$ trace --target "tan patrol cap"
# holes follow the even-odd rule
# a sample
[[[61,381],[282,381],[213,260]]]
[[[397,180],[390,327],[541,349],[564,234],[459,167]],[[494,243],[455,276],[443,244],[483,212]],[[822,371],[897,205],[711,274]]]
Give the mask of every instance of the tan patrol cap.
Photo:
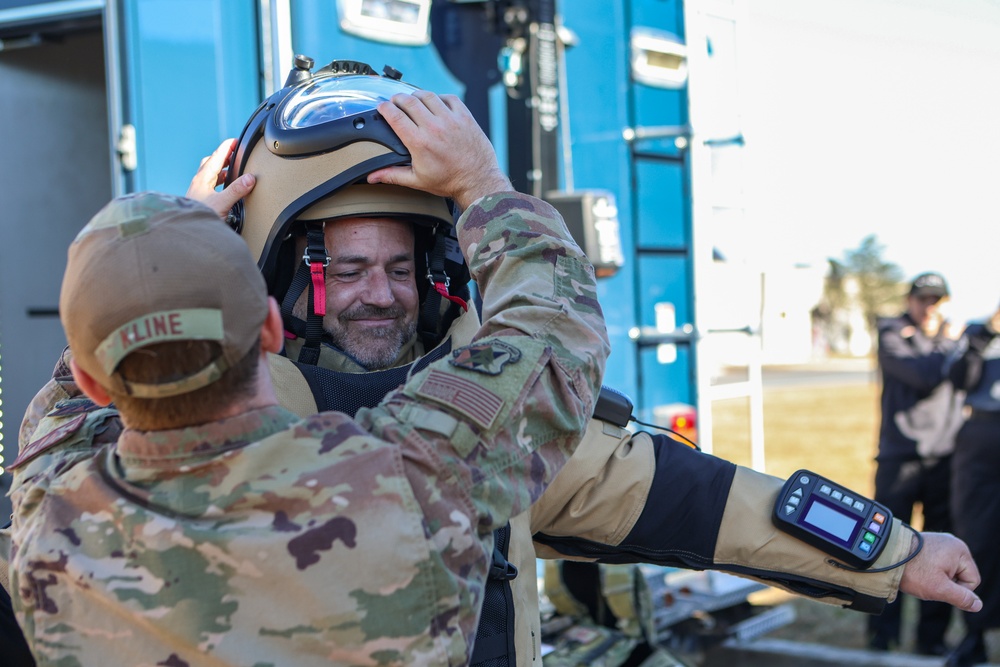
[[[159,398],[187,393],[216,381],[226,369],[244,357],[258,339],[268,309],[265,283],[245,243],[212,210],[195,201],[170,195],[146,192],[116,198],[95,215],[71,244],[60,297],[60,316],[76,362],[103,387],[142,398]],[[187,340],[212,340],[221,343],[222,355],[199,371],[184,378],[149,384],[127,383],[115,371],[123,359],[136,350],[155,343]]]

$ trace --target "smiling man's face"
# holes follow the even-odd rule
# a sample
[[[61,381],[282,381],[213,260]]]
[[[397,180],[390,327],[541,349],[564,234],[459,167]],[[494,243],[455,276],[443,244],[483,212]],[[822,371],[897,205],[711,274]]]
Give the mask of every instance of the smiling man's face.
[[[394,218],[346,218],[326,223],[325,244],[331,260],[326,272],[326,312],[323,328],[330,334],[335,345],[346,352],[368,370],[377,370],[388,367],[396,360],[402,348],[415,334],[419,305],[419,297],[416,285],[414,254],[414,235],[411,223]],[[293,313],[301,319],[306,319],[307,290],[296,303]]]

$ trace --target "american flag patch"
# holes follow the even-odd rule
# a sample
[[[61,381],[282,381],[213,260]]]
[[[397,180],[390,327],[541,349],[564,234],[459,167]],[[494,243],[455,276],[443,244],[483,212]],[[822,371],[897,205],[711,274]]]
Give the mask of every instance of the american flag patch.
[[[432,369],[416,391],[417,395],[429,398],[446,404],[470,418],[483,428],[489,428],[503,408],[504,402],[500,397],[472,381],[434,369]]]

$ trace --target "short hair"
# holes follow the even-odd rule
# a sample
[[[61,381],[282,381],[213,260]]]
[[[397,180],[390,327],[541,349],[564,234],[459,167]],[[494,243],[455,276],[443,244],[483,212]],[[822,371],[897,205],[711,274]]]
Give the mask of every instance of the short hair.
[[[225,371],[216,381],[190,392],[162,398],[140,398],[117,392],[105,387],[129,428],[146,431],[171,429],[205,423],[219,419],[222,413],[236,403],[252,396],[256,391],[260,342],[259,337],[244,357]],[[118,366],[117,371],[126,381],[142,383],[162,383],[183,378],[201,369],[221,355],[221,346],[217,341],[189,340],[158,343],[132,352]]]

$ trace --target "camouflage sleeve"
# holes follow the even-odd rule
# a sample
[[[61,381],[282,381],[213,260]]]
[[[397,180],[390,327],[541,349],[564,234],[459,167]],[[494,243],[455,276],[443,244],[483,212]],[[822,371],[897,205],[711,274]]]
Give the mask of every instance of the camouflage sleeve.
[[[52,372],[52,377],[33,398],[26,411],[19,430],[19,451],[23,451],[31,441],[42,435],[39,431],[45,417],[59,401],[65,400],[82,396],[72,377],[69,362],[71,355],[68,347],[63,350]]]
[[[11,536],[10,525],[0,528],[0,587],[6,591],[10,591],[9,570],[9,565],[11,545]]]
[[[85,396],[75,383],[70,369],[71,351],[65,348],[55,366],[51,379],[32,399],[20,426],[18,456],[8,468],[14,475],[11,495],[29,480],[50,467],[57,457],[63,465],[69,461],[63,458],[68,453],[75,458],[86,458],[97,447],[116,440],[121,428],[117,411],[112,407],[101,408]]]
[[[417,457],[408,449],[408,474],[419,497],[425,488],[435,488],[420,501],[428,516],[451,515],[442,497],[456,498],[482,535],[492,531],[535,501],[575,449],[591,416],[609,347],[592,267],[573,240],[560,217],[546,202],[514,193],[485,197],[466,210],[458,224],[458,240],[484,296],[484,323],[471,345],[453,351],[450,359],[440,360],[409,380],[404,390],[370,413],[361,411],[357,418],[378,436],[398,443],[413,428],[434,443],[433,451]],[[442,468],[451,473],[446,482],[437,475]]]
[[[575,388],[588,404],[588,415],[601,385],[606,358],[610,349],[601,308],[598,303],[593,268],[573,239],[559,214],[549,204],[526,195],[504,194],[482,198],[467,210],[459,221],[458,237],[474,278],[484,292],[483,317],[484,324],[478,336],[500,335],[507,328],[544,341],[555,351],[556,360],[571,376]],[[557,329],[553,324],[564,318],[566,326]]]

